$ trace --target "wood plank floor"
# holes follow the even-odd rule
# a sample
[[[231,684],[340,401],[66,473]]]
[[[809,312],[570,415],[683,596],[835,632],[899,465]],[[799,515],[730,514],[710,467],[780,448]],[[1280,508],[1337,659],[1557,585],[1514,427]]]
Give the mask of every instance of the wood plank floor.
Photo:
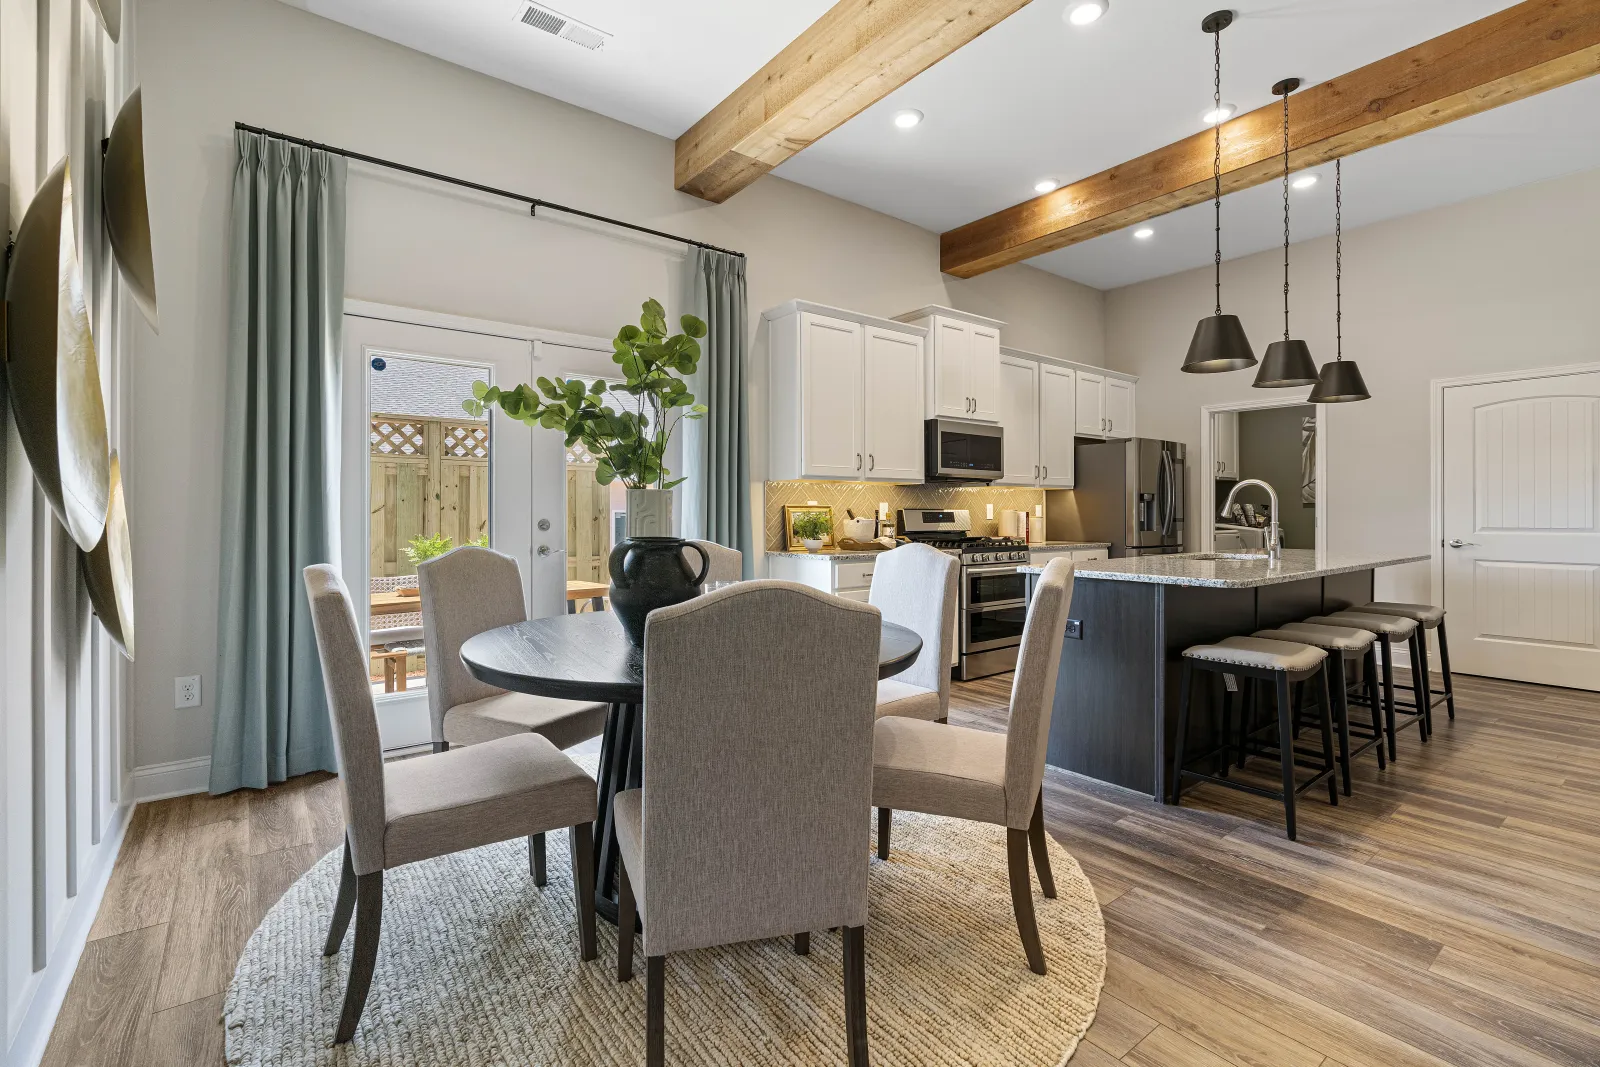
[[[1356,765],[1355,795],[1334,808],[1308,795],[1301,807],[1301,840],[1285,841],[1278,807],[1208,784],[1174,810],[1113,787],[1051,770],[1045,787],[1049,831],[1076,855],[1095,885],[1105,913],[1110,962],[1099,1014],[1073,1067],[1478,1067],[1600,1064],[1600,695],[1461,677],[1456,723],[1441,722],[1431,745],[1405,734],[1398,763],[1381,774],[1369,757]],[[245,939],[285,888],[342,837],[336,781],[318,774],[259,793],[165,801],[137,807],[105,901],[45,1057],[47,1067],[216,1065],[222,1062],[221,998]],[[955,686],[952,721],[996,730],[1004,725],[1010,675]]]

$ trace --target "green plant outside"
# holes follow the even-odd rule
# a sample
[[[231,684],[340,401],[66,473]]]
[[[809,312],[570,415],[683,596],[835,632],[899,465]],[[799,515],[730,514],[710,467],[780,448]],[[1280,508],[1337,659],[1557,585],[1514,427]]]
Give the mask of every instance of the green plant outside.
[[[409,539],[406,555],[410,563],[414,566],[452,551],[455,546],[450,535],[440,535],[431,536],[423,535]],[[471,540],[467,544],[480,547],[488,547],[489,542],[488,535],[484,534],[478,538]]]
[[[833,527],[832,517],[821,511],[799,513],[793,520],[792,527],[794,536],[801,540],[820,540],[831,534]]]
[[[683,419],[702,419],[707,409],[695,403],[682,376],[695,374],[701,351],[697,339],[706,336],[706,324],[692,314],[680,317],[681,333],[668,336],[664,308],[652,298],[643,304],[639,326],[624,325],[613,341],[613,360],[622,370],[626,380],[619,386],[596,380],[588,389],[580,380],[539,377],[532,387],[525,383],[507,391],[480,381],[473,383],[473,397],[463,402],[465,412],[479,418],[496,403],[508,416],[530,426],[563,431],[566,448],[580,442],[598,460],[594,479],[603,486],[620,479],[626,487],[671,489],[685,479],[672,478],[663,461],[671,436]],[[616,408],[606,402],[607,396],[621,398]]]

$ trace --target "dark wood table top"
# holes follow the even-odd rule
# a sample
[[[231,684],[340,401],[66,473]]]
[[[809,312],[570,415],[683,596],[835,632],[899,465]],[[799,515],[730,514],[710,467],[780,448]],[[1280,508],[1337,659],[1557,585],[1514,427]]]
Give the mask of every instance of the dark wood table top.
[[[640,651],[629,644],[614,612],[552,616],[496,628],[468,639],[461,647],[461,658],[475,678],[503,689],[564,699],[636,704],[643,702],[643,664]],[[883,621],[879,653],[879,678],[891,677],[912,665],[923,643],[913,630]]]

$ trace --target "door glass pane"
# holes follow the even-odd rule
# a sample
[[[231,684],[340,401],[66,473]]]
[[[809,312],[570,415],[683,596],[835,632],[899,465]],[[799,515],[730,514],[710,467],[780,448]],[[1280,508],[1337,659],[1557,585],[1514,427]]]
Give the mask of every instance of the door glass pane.
[[[427,672],[416,564],[466,544],[489,545],[491,524],[490,432],[488,420],[470,418],[461,408],[475,380],[493,381],[489,366],[444,362],[405,354],[374,353],[369,360],[369,522],[370,678],[375,694],[408,691],[424,686]]]

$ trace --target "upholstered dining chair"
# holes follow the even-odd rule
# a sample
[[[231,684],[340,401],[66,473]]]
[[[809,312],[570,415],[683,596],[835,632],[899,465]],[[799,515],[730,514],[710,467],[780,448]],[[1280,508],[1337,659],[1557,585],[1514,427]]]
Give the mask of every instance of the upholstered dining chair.
[[[699,546],[705,552],[710,564],[705,579],[707,583],[723,581],[740,581],[743,577],[743,557],[739,550],[727,547],[708,540],[695,540],[691,543]],[[692,568],[691,573],[698,572],[702,562],[699,557],[692,549],[685,548],[684,559]]]
[[[618,980],[631,980],[636,917],[642,912],[647,974],[647,1065],[664,1064],[665,960],[668,954],[779,936],[793,936],[797,954],[808,952],[810,931],[843,927],[848,1063],[867,1067],[865,970],[871,750],[881,613],[875,609],[790,582],[765,580],[741,583],[650,614],[646,625],[643,787],[616,795],[614,819],[622,865],[619,889]]]
[[[525,732],[458,749],[385,764],[380,746],[375,708],[354,610],[342,581],[333,567],[318,564],[303,571],[333,727],[346,832],[342,878],[323,954],[338,954],[353,913],[356,924],[354,951],[335,1042],[346,1043],[354,1036],[371,985],[380,941],[384,871],[409,863],[568,826],[582,959],[596,958],[592,829],[597,810],[595,781],[544,737]]]
[[[1018,930],[1030,969],[1043,976],[1046,966],[1036,924],[1028,860],[1030,844],[1043,896],[1053,899],[1055,892],[1045,837],[1042,790],[1045,755],[1073,580],[1073,564],[1063,558],[1048,562],[1030,605],[1012,688],[1008,731],[1002,734],[893,716],[878,719],[875,725],[872,802],[878,809],[878,856],[889,859],[893,809],[903,809],[1005,826],[1010,888]]]
[[[868,603],[880,609],[885,620],[913,629],[924,642],[916,662],[901,674],[878,682],[877,715],[906,717],[941,722],[947,720],[950,689],[950,643],[957,610],[959,560],[924,544],[912,543],[890,551],[875,559]]]

